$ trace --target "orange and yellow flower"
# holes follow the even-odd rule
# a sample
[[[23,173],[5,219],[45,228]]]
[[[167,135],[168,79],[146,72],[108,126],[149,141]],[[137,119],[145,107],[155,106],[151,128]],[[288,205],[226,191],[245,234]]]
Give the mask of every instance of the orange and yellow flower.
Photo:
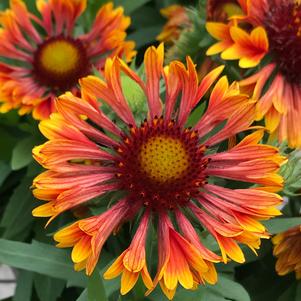
[[[149,211],[147,211],[142,218],[138,229],[128,249],[125,250],[105,273],[104,276],[105,279],[111,279],[115,278],[122,273],[121,282],[121,288],[120,290],[122,295],[126,294],[133,288],[137,281],[140,274],[141,274],[144,283],[147,288],[150,289],[153,287],[153,283],[148,271],[146,263],[146,254],[145,245],[148,227],[149,219]]]
[[[161,33],[157,36],[157,40],[161,42],[170,43],[172,43],[179,38],[180,34],[184,27],[189,27],[190,23],[191,23],[188,16],[187,9],[183,6],[175,4],[174,4],[160,10],[161,14],[168,20],[164,26]]]
[[[276,268],[277,273],[282,276],[294,271],[297,279],[301,279],[301,261],[300,257],[301,247],[301,226],[297,226],[277,235],[273,237],[272,241],[274,245],[273,255],[277,257]]]
[[[230,17],[232,16],[241,14],[242,12],[241,8],[239,4],[239,0],[207,0],[207,4],[206,8],[207,14],[207,20],[210,21],[225,21]]]
[[[256,120],[265,119],[266,127],[270,132],[272,138],[277,138],[280,143],[287,141],[291,148],[301,147],[301,78],[300,74],[301,62],[301,26],[300,22],[301,14],[301,2],[296,0],[274,0],[270,1],[264,0],[239,0],[243,14],[231,17],[228,23],[212,22],[207,22],[207,31],[219,41],[208,49],[207,54],[212,55],[219,53],[224,60],[238,60],[241,68],[253,68],[261,63],[265,65],[256,73],[240,82],[241,89],[251,94],[254,100],[258,100]]]
[[[88,33],[79,34],[74,33],[77,20],[86,9],[87,0],[37,0],[36,5],[41,17],[36,16],[28,10],[24,1],[20,0],[10,0],[10,8],[5,11],[0,12],[0,37],[1,41],[0,50],[0,112],[4,113],[12,109],[18,109],[20,114],[32,112],[34,118],[39,119],[48,118],[49,114],[54,111],[54,98],[64,92],[69,90],[79,94],[77,87],[78,79],[91,73],[93,67],[102,68],[106,57],[112,57],[116,55],[123,56],[129,61],[135,53],[133,42],[125,41],[126,31],[130,23],[130,19],[124,16],[122,7],[114,9],[112,3],[108,3],[102,6],[97,13],[93,24]]]
[[[254,101],[249,100],[247,95],[241,93],[236,82],[230,85],[225,75],[216,82],[224,67],[217,67],[199,81],[195,67],[191,59],[187,56],[187,68],[182,62],[174,61],[163,67],[164,51],[162,43],[158,48],[151,47],[145,52],[143,80],[118,57],[107,59],[104,70],[104,79],[91,75],[80,80],[82,99],[68,92],[56,99],[57,113],[53,113],[49,119],[40,122],[40,129],[49,141],[33,149],[34,158],[47,170],[33,180],[34,196],[46,202],[33,210],[33,215],[52,219],[63,212],[99,196],[107,196],[111,208],[103,214],[80,220],[58,232],[53,238],[59,242],[59,247],[73,247],[72,256],[76,269],[86,268],[87,274],[91,274],[97,262],[105,240],[125,222],[131,220],[136,216],[142,216],[133,240],[104,275],[108,280],[121,274],[121,293],[125,294],[134,286],[140,275],[150,294],[158,283],[167,297],[172,300],[179,283],[186,289],[194,289],[198,284],[215,283],[217,279],[214,263],[221,261],[227,263],[230,259],[244,263],[244,256],[238,244],[245,244],[255,251],[259,248],[261,238],[267,238],[268,234],[260,221],[281,214],[276,207],[283,200],[275,192],[281,189],[283,180],[278,171],[285,158],[279,155],[277,147],[259,144],[264,132],[260,129],[250,134],[230,149],[217,152],[216,145],[242,131],[249,130],[255,115]],[[148,109],[143,123],[138,125],[136,118],[141,120],[141,112],[136,112],[137,116],[131,111],[121,80],[127,77],[145,93]],[[158,241],[158,268],[153,280],[149,274],[146,259],[146,240],[150,220],[157,221]],[[221,251],[221,256],[214,253],[205,246],[188,217],[192,216],[199,223],[198,227],[206,230],[216,239]],[[192,111],[203,99],[208,90],[212,88],[206,112],[192,124],[189,117]],[[213,182],[216,177],[236,181],[251,182],[254,188],[232,189],[223,187]],[[113,123],[102,109],[107,106],[115,113]],[[116,193],[115,201],[109,199],[107,192]],[[214,129],[222,124],[222,129],[214,133]],[[101,99],[106,105],[99,105],[96,100]],[[160,92],[163,84],[166,92]]]

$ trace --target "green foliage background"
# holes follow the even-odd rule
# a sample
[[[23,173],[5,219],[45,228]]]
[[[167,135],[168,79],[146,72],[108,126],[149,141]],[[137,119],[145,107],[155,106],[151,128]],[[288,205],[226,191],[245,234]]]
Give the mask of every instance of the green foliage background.
[[[43,143],[44,139],[38,131],[38,123],[29,116],[20,117],[15,111],[0,115],[0,252],[0,263],[5,263],[16,269],[17,277],[17,289],[14,297],[8,300],[19,301],[50,301],[61,300],[92,301],[162,301],[167,300],[158,288],[149,297],[144,297],[144,285],[139,282],[131,293],[125,296],[119,294],[119,279],[108,281],[102,281],[102,273],[130,242],[129,229],[125,227],[117,238],[110,238],[102,253],[100,262],[97,269],[91,277],[87,278],[83,272],[74,272],[69,250],[55,249],[51,234],[72,219],[67,214],[59,218],[44,230],[45,219],[33,219],[31,211],[37,204],[29,190],[33,179],[42,169],[32,160],[31,151],[33,146]],[[264,241],[258,257],[245,250],[246,262],[243,266],[235,263],[217,265],[219,273],[219,282],[214,286],[207,285],[195,291],[185,291],[179,287],[174,301],[263,301],[267,300],[284,301],[301,301],[301,283],[296,281],[293,274],[283,277],[278,277],[274,270],[275,260],[272,255],[272,247],[270,241]],[[146,46],[157,43],[155,39],[165,22],[158,10],[176,2],[171,0],[115,0],[115,5],[122,5],[126,13],[132,17],[132,24],[129,30],[128,39],[135,41],[138,49],[137,63],[141,62]],[[197,3],[193,1],[182,1],[182,4],[194,6],[190,13],[194,26],[194,30],[183,34],[174,49],[167,54],[168,58],[184,60],[187,54],[191,55],[196,62],[200,63],[204,60],[206,48],[212,41],[204,29],[205,20],[204,1]],[[300,201],[298,194],[292,194],[288,205],[284,209],[285,218],[278,218],[265,223],[269,230],[273,235],[296,225],[301,224],[301,217],[299,217]],[[79,27],[89,28],[97,9],[107,0],[89,0],[87,9],[79,22]],[[300,179],[297,159],[294,170],[288,169],[283,171],[287,179],[293,175],[294,190],[298,190],[300,186],[294,179]],[[240,74],[237,70],[237,64],[228,64],[225,72],[232,80],[240,78]],[[29,0],[25,2],[32,11],[36,11],[34,0]],[[1,0],[0,5],[1,11],[8,6],[8,0]],[[132,98],[141,97],[138,91],[128,87],[133,94]],[[192,118],[199,118],[202,108],[197,108]],[[217,247],[209,238],[207,242],[214,251]],[[131,83],[124,82],[125,88]],[[220,64],[219,58],[214,59]],[[292,190],[288,189],[287,194]]]

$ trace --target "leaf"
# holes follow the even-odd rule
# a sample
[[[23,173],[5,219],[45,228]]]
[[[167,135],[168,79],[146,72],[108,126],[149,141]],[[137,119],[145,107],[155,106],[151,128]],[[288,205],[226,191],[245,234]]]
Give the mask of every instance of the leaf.
[[[250,301],[250,297],[248,293],[242,285],[238,283],[219,274],[217,284],[213,286],[209,286],[209,288],[217,294],[223,297],[227,300],[229,299],[234,301]]]
[[[201,286],[197,289],[192,291],[183,289],[182,287],[178,286],[177,291],[173,300],[174,301],[200,301],[204,300],[209,301],[225,301],[229,300],[234,301],[250,301],[250,297],[244,287],[238,283],[219,274],[219,278],[217,284],[213,286],[211,285]],[[152,301],[158,301],[156,300],[164,301],[168,298],[163,298],[163,293],[157,288],[148,298]]]
[[[162,28],[166,21],[160,14],[160,12],[153,7],[148,6],[144,6],[134,12],[131,16],[132,21],[131,26],[132,27],[136,29],[157,25],[161,24],[161,28]]]
[[[156,37],[160,32],[162,28],[163,27],[159,26],[155,25],[157,26],[151,26],[142,28],[128,35],[128,40],[134,40],[136,44],[136,48],[139,48],[147,44],[150,44],[151,42],[156,40]]]
[[[280,296],[277,300],[278,301],[284,301],[293,300],[291,301],[295,300],[297,301],[301,300],[295,299],[296,293],[295,295],[296,291],[296,283],[294,283],[286,289],[285,290]]]
[[[17,170],[22,168],[28,165],[33,160],[32,155],[32,150],[36,143],[36,139],[33,137],[26,137],[18,142],[15,146],[13,150],[12,155],[11,164],[12,170]]]
[[[4,161],[0,161],[0,186],[1,186],[9,174],[10,174],[11,170],[10,166]]]
[[[88,301],[88,290],[86,289],[84,289],[80,296],[75,300],[77,301]]]
[[[32,223],[33,219],[31,212],[34,206],[32,194],[29,188],[32,183],[32,178],[24,178],[19,185],[14,191],[5,210],[1,221],[0,226],[6,228],[3,234],[3,238],[12,239],[16,239],[20,234],[24,237],[24,229],[28,227]]]
[[[121,6],[124,8],[125,12],[125,14],[129,15],[137,9],[147,3],[151,1],[149,0],[134,0],[136,1],[130,0],[114,0],[115,6]]]
[[[106,296],[105,288],[103,282],[103,281],[98,270],[99,269],[95,269],[93,273],[89,278],[88,283],[87,294],[88,292],[88,301],[108,301],[107,297]]]
[[[283,232],[291,228],[296,226],[301,225],[301,217],[293,217],[289,218],[276,218],[266,221],[261,222],[266,226],[268,230],[271,234],[275,234]]]
[[[20,270],[17,280],[17,285],[13,301],[30,301],[32,300],[31,295],[32,295],[33,277],[34,274],[33,273],[28,271],[22,270],[21,272]]]
[[[12,150],[17,140],[11,133],[10,134],[7,128],[0,125],[0,135],[1,139],[0,158],[2,160],[10,160],[11,158],[11,156]],[[2,142],[5,141],[5,143]]]
[[[198,107],[193,110],[188,119],[187,122],[186,126],[188,127],[192,127],[196,125],[197,123],[201,118],[204,113],[206,107],[206,103],[204,100]]]
[[[297,283],[296,292],[295,301],[300,301],[301,299],[301,283],[299,280]]]
[[[41,301],[56,301],[59,296],[61,296],[63,290],[66,282],[59,279],[57,279],[43,275],[39,274],[35,274],[34,277],[34,285],[38,296],[40,300]]]
[[[73,266],[71,262],[69,253],[67,251],[59,249],[51,245],[38,242],[34,242],[31,244],[12,241],[4,239],[0,239],[0,262],[18,268],[39,273],[45,275],[69,281],[71,285],[82,287],[86,287],[87,277],[82,273],[76,272],[73,270]]]

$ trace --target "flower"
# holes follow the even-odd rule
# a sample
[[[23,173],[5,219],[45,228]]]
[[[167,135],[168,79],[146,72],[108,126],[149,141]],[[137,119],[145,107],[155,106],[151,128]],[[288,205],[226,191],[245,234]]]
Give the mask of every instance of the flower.
[[[105,272],[104,277],[106,279],[111,279],[116,277],[122,272],[121,283],[121,294],[123,295],[130,291],[134,286],[138,279],[140,272],[144,283],[149,290],[153,287],[153,283],[148,271],[146,263],[146,256],[145,245],[148,227],[149,219],[149,211],[146,211],[140,222],[139,228],[138,228],[129,248],[124,251],[117,259],[109,269]]]
[[[258,100],[256,120],[265,119],[266,128],[270,131],[272,138],[277,138],[280,143],[286,141],[291,148],[301,147],[301,108],[299,104],[301,99],[301,79],[300,75],[301,61],[301,27],[300,23],[301,11],[301,2],[296,0],[274,0],[270,1],[264,0],[254,1],[239,0],[241,7],[245,15],[233,16],[227,24],[216,22],[207,22],[207,31],[219,41],[208,49],[207,54],[211,55],[221,53],[221,57],[226,60],[239,59],[239,67],[244,68],[250,68],[262,63],[261,69],[251,76],[240,81],[241,90],[251,94],[254,100]]]
[[[242,12],[239,4],[239,0],[208,0],[206,9],[207,11],[207,20],[214,21],[226,21],[229,17],[243,13]]]
[[[301,279],[301,262],[300,258],[301,242],[301,226],[297,226],[277,235],[272,238],[272,241],[275,246],[273,252],[274,256],[277,257],[276,268],[277,273],[282,276],[287,274],[293,271],[295,271],[297,279]]]
[[[92,75],[81,79],[82,99],[68,92],[56,99],[57,112],[51,115],[50,119],[40,122],[40,130],[48,140],[45,144],[35,147],[33,153],[36,160],[47,169],[35,179],[33,185],[35,197],[46,202],[33,210],[33,216],[50,217],[49,221],[61,213],[97,197],[116,193],[116,201],[110,202],[110,208],[103,214],[80,220],[59,231],[54,237],[60,247],[73,247],[72,256],[76,269],[86,268],[87,274],[91,274],[98,260],[102,246],[110,233],[116,233],[123,223],[140,216],[140,223],[131,243],[104,275],[108,279],[121,275],[121,293],[125,294],[133,287],[140,274],[150,294],[158,283],[167,297],[172,300],[179,282],[185,289],[191,289],[200,284],[215,283],[217,279],[214,263],[219,261],[228,262],[229,258],[244,263],[244,256],[238,243],[246,244],[254,251],[259,248],[261,238],[267,238],[268,234],[260,221],[281,214],[276,208],[282,198],[274,192],[282,188],[282,177],[277,173],[285,158],[279,155],[277,148],[259,143],[264,131],[260,129],[248,135],[232,148],[216,152],[216,145],[239,132],[250,129],[255,113],[254,102],[249,100],[247,95],[241,94],[236,83],[229,85],[226,76],[221,77],[213,87],[206,112],[191,126],[190,114],[213,85],[223,70],[222,66],[211,71],[199,83],[194,63],[187,56],[187,67],[179,61],[173,61],[163,68],[164,52],[162,43],[158,48],[149,47],[144,56],[145,77],[144,81],[118,57],[107,59],[104,71],[104,80]],[[146,97],[148,110],[141,125],[137,124],[123,91],[122,80],[125,76],[142,89]],[[146,240],[150,221],[158,221],[153,225],[158,231],[158,272],[152,280],[147,268],[146,255]],[[205,228],[216,240],[221,250],[221,257],[205,247],[198,232]],[[215,177],[256,184],[253,188],[233,189],[223,187],[214,182]],[[106,103],[116,114],[113,123],[103,110]],[[162,85],[166,88],[165,96],[159,92]],[[223,124],[222,128],[212,135],[212,131]],[[99,106],[96,99],[101,99],[105,104]],[[197,225],[197,231],[192,224],[191,217]]]
[[[172,43],[179,38],[181,32],[184,27],[189,27],[191,22],[190,21],[188,16],[187,9],[183,6],[175,4],[174,4],[160,10],[160,11],[162,15],[163,16],[168,19],[168,20],[164,26],[162,32],[157,36],[157,40],[161,42],[169,43],[173,44]]]
[[[64,1],[56,0],[36,0],[36,6],[42,17],[37,17],[27,10],[26,4],[21,0],[10,0],[10,8],[0,13],[1,36],[0,55],[0,112],[4,113],[12,109],[18,109],[20,114],[32,112],[34,118],[39,119],[48,118],[49,114],[54,111],[54,98],[64,92],[70,90],[74,93],[79,93],[77,87],[78,79],[91,73],[93,67],[102,68],[106,57],[118,55],[123,56],[129,61],[134,54],[134,42],[124,40],[126,35],[125,31],[130,23],[130,19],[124,16],[122,7],[113,9],[113,3],[108,3],[102,6],[97,13],[93,24],[88,33],[76,34],[75,29],[77,20],[86,9],[87,0],[68,0]]]

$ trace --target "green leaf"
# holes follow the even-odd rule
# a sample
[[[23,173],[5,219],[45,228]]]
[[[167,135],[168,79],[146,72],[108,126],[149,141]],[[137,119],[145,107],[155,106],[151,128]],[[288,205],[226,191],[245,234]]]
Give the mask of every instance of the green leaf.
[[[73,270],[73,266],[71,262],[69,253],[67,251],[59,249],[51,245],[37,242],[33,242],[32,244],[24,243],[2,239],[0,239],[0,262],[18,268],[39,273],[45,275],[69,281],[70,285],[82,287],[86,287],[87,277],[82,273],[76,272]]]
[[[32,300],[31,296],[32,294],[33,280],[33,275],[35,275],[31,272],[23,270],[22,269],[19,273],[17,280],[17,285],[13,301],[30,301]]]
[[[12,150],[15,145],[16,141],[16,137],[15,137],[9,133],[8,128],[4,127],[3,128],[0,124],[0,134],[1,140],[0,159],[3,160],[10,160],[11,158]],[[5,143],[2,142],[6,141],[5,142]]]
[[[128,35],[128,40],[134,40],[136,44],[136,48],[139,48],[156,40],[156,37],[160,32],[162,28],[163,27],[159,26],[155,25],[156,26],[151,26],[142,28]]]
[[[0,186],[1,186],[9,174],[10,174],[11,170],[10,166],[4,161],[0,161]]]
[[[271,234],[275,234],[283,232],[291,228],[296,226],[301,225],[301,217],[293,217],[289,218],[276,218],[266,221],[261,222],[266,226],[268,230]]]
[[[25,232],[24,230],[32,223],[33,219],[31,212],[34,206],[33,197],[31,192],[29,188],[32,183],[32,178],[24,178],[19,185],[14,191],[6,207],[1,221],[0,226],[6,228],[2,236],[8,239],[16,239],[19,235],[24,236]]]
[[[135,119],[137,123],[138,124],[144,120],[145,116],[147,116],[147,110],[148,112],[146,97],[141,87],[134,81],[128,77],[126,76],[121,76],[122,89],[125,97],[135,117]]]
[[[86,289],[84,289],[80,296],[75,300],[77,301],[88,301],[88,290]]]
[[[205,291],[200,288],[194,291],[189,291],[182,289],[177,292],[175,296],[174,301],[183,301],[183,300],[187,301],[191,301],[202,300],[204,295],[205,295]]]
[[[0,4],[0,9],[2,10],[8,7],[8,0],[2,0]]]
[[[204,112],[206,108],[206,103],[204,100],[198,107],[194,109],[192,113],[190,115],[187,121],[187,127],[192,127],[196,125],[197,123],[201,118],[204,113]]]
[[[296,283],[294,283],[286,289],[285,290],[280,296],[277,300],[278,301],[284,301],[293,300],[291,301],[295,300],[297,301],[301,300],[295,299],[296,293],[295,295],[296,291]]]
[[[129,15],[137,9],[147,3],[151,1],[149,0],[134,0],[136,1],[130,0],[115,0],[114,2],[116,6],[120,6],[124,7],[125,13],[125,14]]]
[[[225,298],[225,300],[246,301],[250,301],[250,297],[248,293],[242,285],[238,283],[219,274],[217,284],[213,286],[209,286],[209,290],[210,289],[218,295],[219,295]]]
[[[132,21],[131,26],[133,28],[138,29],[161,24],[161,28],[162,28],[166,21],[160,14],[160,12],[153,7],[149,6],[144,6],[134,12],[131,16]]]
[[[211,285],[201,286],[197,289],[192,291],[184,289],[178,285],[177,291],[173,300],[174,301],[200,301],[204,300],[209,301],[225,301],[229,300],[234,301],[250,301],[249,295],[242,285],[220,274],[219,275],[217,284],[213,286]],[[156,300],[164,301],[168,298],[162,297],[163,293],[157,288],[148,298],[152,301],[158,301]]]
[[[39,274],[35,274],[34,277],[34,285],[38,296],[40,300],[41,301],[55,301],[57,300],[59,296],[61,296],[63,290],[66,282],[59,279],[57,279],[43,275]]]
[[[296,292],[295,301],[300,301],[301,299],[301,282],[299,281],[298,280],[297,285]]]
[[[26,137],[18,142],[15,146],[12,153],[11,166],[13,170],[17,170],[22,168],[28,165],[33,160],[32,155],[32,150],[36,143],[36,139],[33,138],[35,137]]]
[[[108,301],[108,298],[107,300],[105,289],[102,278],[98,270],[99,269],[95,269],[93,273],[89,278],[88,283],[88,301]]]

